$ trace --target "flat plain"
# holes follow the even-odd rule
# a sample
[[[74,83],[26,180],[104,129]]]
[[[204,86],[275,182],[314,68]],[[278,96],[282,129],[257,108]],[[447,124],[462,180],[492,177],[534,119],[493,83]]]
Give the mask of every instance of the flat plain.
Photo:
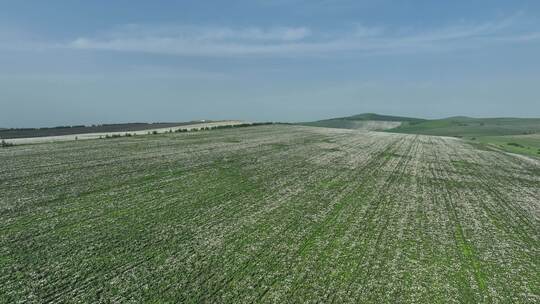
[[[0,303],[80,302],[190,302],[227,303],[265,302],[382,303],[540,303],[540,159],[479,148],[456,138],[284,125],[264,126],[13,146],[0,151]]]

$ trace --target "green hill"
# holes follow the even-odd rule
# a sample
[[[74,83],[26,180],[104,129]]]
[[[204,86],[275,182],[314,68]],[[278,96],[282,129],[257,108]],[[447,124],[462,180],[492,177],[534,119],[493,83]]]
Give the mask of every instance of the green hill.
[[[540,157],[540,133],[535,133],[537,134],[519,135],[488,136],[477,137],[475,140],[480,143],[486,145],[490,147],[501,149],[509,152],[527,155],[532,156]]]
[[[396,116],[382,115],[371,113],[360,114],[351,116],[334,118],[310,122],[298,123],[302,125],[332,128],[355,129],[378,131],[392,129],[404,124],[406,125],[419,123],[425,121],[422,119]]]
[[[540,118],[475,118],[459,116],[441,119],[431,120],[426,120],[422,122],[411,124],[403,124],[387,131],[398,133],[403,133],[461,137],[497,136],[508,135],[516,135],[531,134],[540,132]]]
[[[339,118],[335,118],[337,119],[350,120],[361,120],[384,121],[388,121],[409,122],[418,122],[425,121],[425,119],[406,117],[400,116],[382,115],[374,113],[365,113],[361,114]]]
[[[495,148],[500,150],[532,156],[540,156],[540,118],[476,118],[461,116],[430,120],[397,116],[381,115],[373,113],[365,113],[357,115],[328,119],[311,122],[299,123],[302,125],[333,128],[338,128],[399,133],[416,134],[440,136],[448,136],[462,138],[476,145],[490,149]]]
[[[398,133],[418,134],[444,136],[450,136],[462,138],[473,144],[477,144],[483,148],[504,150],[504,151],[532,156],[540,156],[540,118],[475,118],[458,116],[442,119],[430,120],[415,124],[400,125],[396,128],[385,130],[389,132]]]

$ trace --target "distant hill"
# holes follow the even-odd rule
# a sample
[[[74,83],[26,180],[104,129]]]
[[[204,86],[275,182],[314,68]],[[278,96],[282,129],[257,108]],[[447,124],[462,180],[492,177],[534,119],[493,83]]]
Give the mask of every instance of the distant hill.
[[[396,133],[418,134],[440,136],[449,136],[462,138],[474,145],[478,145],[484,148],[504,150],[510,152],[536,157],[540,157],[540,118],[476,118],[461,116],[430,120],[406,117],[382,115],[371,113],[367,113],[345,117],[341,117],[299,124],[303,125],[321,127],[353,129],[372,131],[382,131]]]
[[[362,113],[364,114],[359,114],[351,116],[339,118],[334,118],[336,119],[353,120],[361,120],[384,121],[388,121],[409,122],[418,122],[425,121],[425,119],[414,118],[408,117],[398,116],[382,115],[374,113]]]
[[[62,126],[46,128],[22,128],[0,129],[0,139],[10,139],[23,138],[67,135],[76,134],[101,133],[104,132],[130,132],[162,128],[170,128],[185,125],[191,125],[197,123],[202,123],[202,121],[192,121],[190,122],[162,123],[132,123],[110,124],[106,124],[86,126],[82,125],[76,126]],[[212,122],[207,120],[203,122]]]
[[[399,126],[419,123],[425,121],[422,119],[396,116],[382,115],[371,113],[365,113],[351,116],[334,118],[310,122],[304,122],[298,124],[309,126],[335,128],[352,129],[374,131],[381,131],[395,128]]]
[[[390,132],[445,136],[464,137],[492,136],[532,134],[540,132],[540,118],[474,118],[462,116],[456,116],[442,119],[428,120],[412,124],[404,124],[392,129],[386,130]]]
[[[464,137],[489,136],[516,135],[520,135],[540,133],[540,118],[512,118],[508,117],[498,118],[475,118],[463,116],[458,116],[440,119],[425,119],[397,116],[383,115],[372,113],[365,113],[351,116],[334,118],[310,122],[304,122],[298,124],[310,126],[353,129],[364,129],[389,132],[445,136]]]

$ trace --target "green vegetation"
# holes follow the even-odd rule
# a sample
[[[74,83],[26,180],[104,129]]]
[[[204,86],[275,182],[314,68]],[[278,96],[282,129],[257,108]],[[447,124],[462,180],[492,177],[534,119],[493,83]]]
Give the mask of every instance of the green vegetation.
[[[510,135],[518,135],[536,133],[540,132],[540,118],[480,118],[458,117],[452,117],[443,119],[429,120],[419,123],[404,125],[387,131],[398,133],[421,134],[430,135],[464,137],[495,136]]]
[[[394,116],[381,115],[370,113],[338,118],[312,122],[300,123],[303,125],[334,128],[357,129],[372,131],[383,131],[395,133],[417,134],[455,137],[470,141],[476,146],[484,145],[483,149],[501,149],[508,152],[517,153],[532,156],[540,156],[540,139],[536,134],[540,134],[540,118],[473,118],[460,116],[431,120]]]
[[[532,118],[483,118],[453,117],[449,118],[436,120],[431,120],[413,125],[404,125],[386,131],[398,133],[423,134],[429,135],[452,136],[480,143],[490,148],[502,149],[509,152],[522,154],[530,156],[539,156],[540,146],[540,119]]]
[[[209,132],[184,132],[15,146],[0,151],[0,303],[84,302],[225,303],[267,302],[278,303],[318,302],[323,303],[535,303],[540,293],[539,226],[540,162],[497,151],[479,150],[463,140],[445,137],[354,131],[286,125],[268,125],[254,127],[222,128]],[[510,142],[528,146],[514,138]]]
[[[122,136],[121,134],[106,134],[104,138],[107,139],[114,138],[118,138]]]
[[[10,147],[14,146],[14,144],[9,142],[4,141],[6,140],[1,140],[0,145],[0,147],[4,148],[5,147]]]
[[[478,137],[478,141],[489,146],[504,150],[509,152],[527,155],[532,156],[540,156],[540,133],[537,134],[521,135],[493,136]]]
[[[362,113],[364,114],[359,114],[351,116],[340,118],[336,118],[338,119],[353,120],[361,120],[384,121],[390,121],[403,122],[418,123],[426,120],[422,119],[409,117],[397,116],[384,115],[373,113]]]
[[[396,127],[402,124],[415,124],[424,121],[423,119],[396,116],[382,115],[371,113],[362,114],[344,117],[309,122],[299,123],[301,125],[323,127],[333,128],[354,129],[373,131],[377,131],[395,128]]]

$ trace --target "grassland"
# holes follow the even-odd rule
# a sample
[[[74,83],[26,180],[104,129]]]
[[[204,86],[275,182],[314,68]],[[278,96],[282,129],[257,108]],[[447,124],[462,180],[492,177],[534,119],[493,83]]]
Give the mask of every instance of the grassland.
[[[529,156],[540,157],[540,118],[474,118],[461,116],[431,120],[397,116],[382,115],[371,113],[366,113],[352,116],[302,123],[301,125],[321,127],[350,129],[368,131],[384,131],[393,133],[416,134],[440,136],[449,136],[463,139],[480,148],[487,149],[500,149],[505,151]]]
[[[459,139],[418,135],[366,132],[297,126],[272,125],[187,133],[178,133],[14,146],[0,150],[0,303],[82,302],[192,302],[225,303],[267,302],[382,303],[539,303],[540,292],[540,160],[477,148]]]
[[[519,135],[535,133],[540,133],[540,118],[481,118],[459,117],[450,117],[450,118],[431,120],[410,124],[400,126],[389,131],[399,133],[419,134],[445,136],[464,137],[494,136],[515,135]]]
[[[476,140],[491,147],[493,147],[514,153],[522,154],[530,156],[540,157],[540,133],[535,134],[523,135],[490,136],[479,137],[474,140]]]
[[[508,152],[516,153],[536,157],[540,157],[540,119],[536,118],[481,118],[459,117],[445,118],[447,119],[430,120],[417,123],[408,124],[404,124],[386,131],[397,133],[420,134],[456,137],[482,144],[486,148],[492,148],[501,149]]]

